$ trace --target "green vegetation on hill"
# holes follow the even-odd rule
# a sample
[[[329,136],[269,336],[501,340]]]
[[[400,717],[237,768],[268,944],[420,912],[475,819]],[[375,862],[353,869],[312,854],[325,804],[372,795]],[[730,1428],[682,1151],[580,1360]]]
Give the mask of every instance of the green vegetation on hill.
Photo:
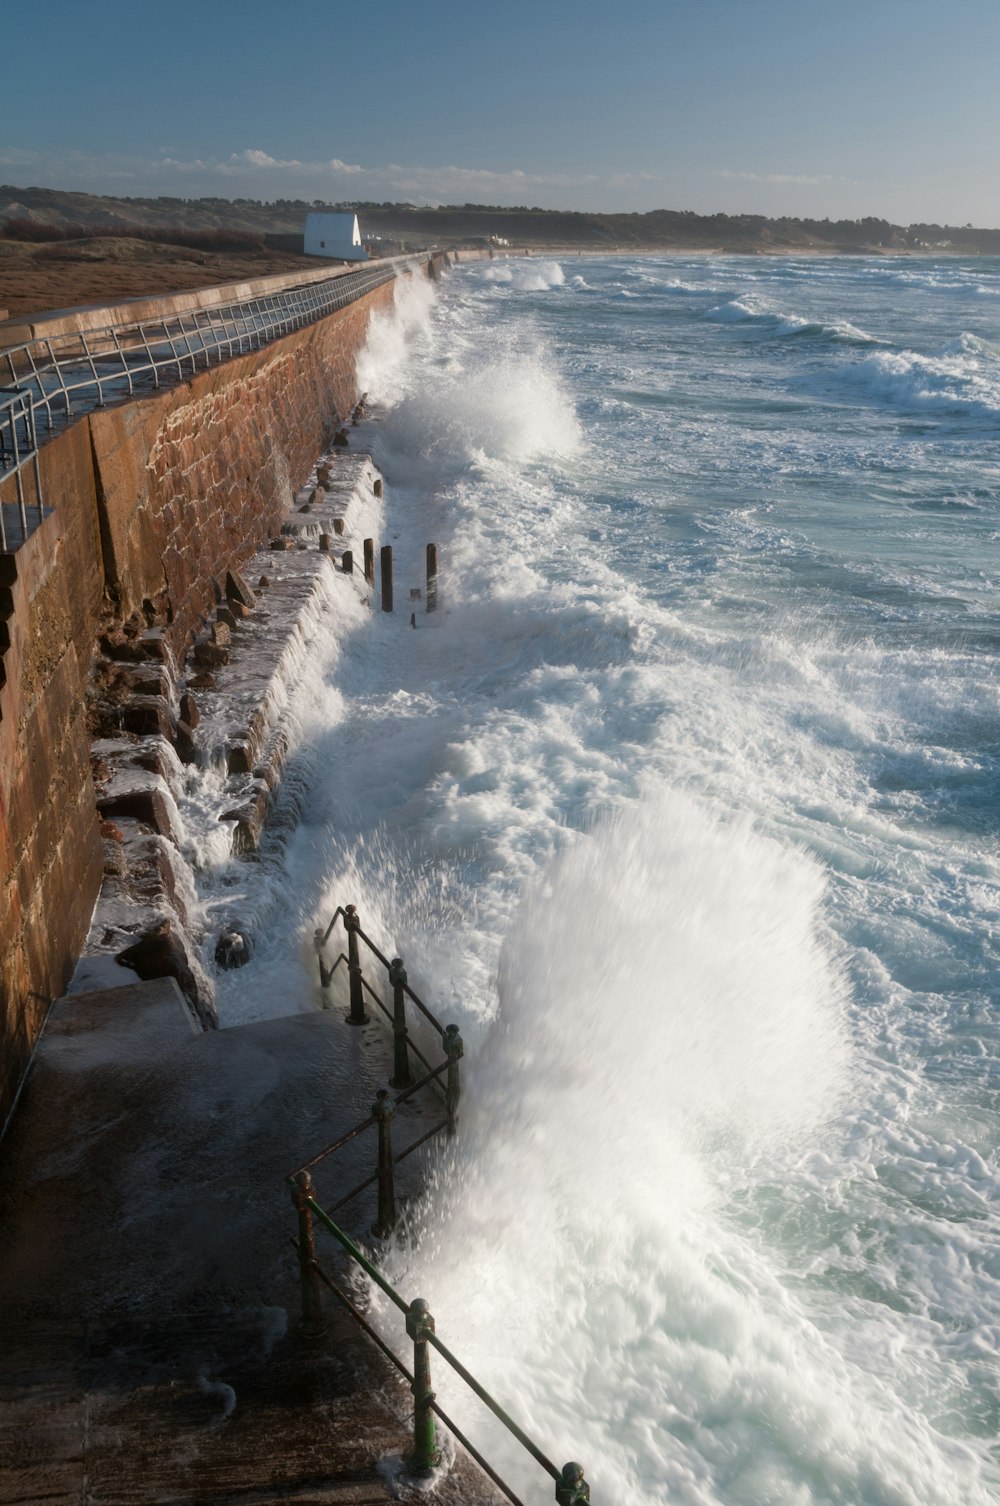
[[[607,214],[471,204],[424,207],[407,204],[359,202],[326,205],[322,201],[203,198],[113,198],[49,189],[0,186],[0,222],[8,236],[39,239],[96,234],[145,234],[177,244],[219,249],[239,238],[301,235],[306,214],[315,209],[357,210],[364,235],[378,235],[416,244],[454,244],[499,236],[513,245],[578,249],[679,249],[754,252],[807,250],[837,252],[921,251],[931,253],[1000,254],[1000,230],[920,224],[899,227],[879,218],[840,221],[722,214],[698,215],[690,211],[658,210],[640,214]]]

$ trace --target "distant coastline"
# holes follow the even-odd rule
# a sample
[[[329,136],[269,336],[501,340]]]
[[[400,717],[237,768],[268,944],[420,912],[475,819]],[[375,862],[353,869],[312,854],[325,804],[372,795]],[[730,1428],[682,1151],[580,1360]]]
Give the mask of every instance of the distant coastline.
[[[576,212],[531,207],[471,204],[432,207],[405,203],[354,202],[325,206],[300,200],[257,201],[244,199],[116,198],[46,188],[0,185],[0,233],[12,222],[68,230],[130,230],[242,234],[274,252],[299,253],[306,214],[319,207],[357,212],[365,235],[415,244],[461,245],[475,242],[564,251],[582,249],[627,252],[706,252],[718,254],[787,254],[791,252],[834,254],[1000,255],[1000,229],[918,223],[902,226],[874,216],[855,220],[771,218],[761,215],[700,214],[664,209],[639,214]]]

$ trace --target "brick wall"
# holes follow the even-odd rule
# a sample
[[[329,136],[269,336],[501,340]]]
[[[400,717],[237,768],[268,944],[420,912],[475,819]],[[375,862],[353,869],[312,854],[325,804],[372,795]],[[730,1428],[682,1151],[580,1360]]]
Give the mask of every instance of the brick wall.
[[[372,311],[391,305],[394,285],[389,283],[319,323],[171,388],[85,417],[43,447],[40,457],[45,499],[56,510],[16,554],[0,555],[0,587],[10,589],[13,609],[0,703],[0,1121],[1,1127],[51,999],[62,992],[85,940],[100,883],[101,860],[90,768],[85,696],[98,634],[141,615],[147,603],[165,617],[172,649],[181,659],[215,600],[214,582],[248,558],[279,526],[296,488],[357,399],[355,367]]]

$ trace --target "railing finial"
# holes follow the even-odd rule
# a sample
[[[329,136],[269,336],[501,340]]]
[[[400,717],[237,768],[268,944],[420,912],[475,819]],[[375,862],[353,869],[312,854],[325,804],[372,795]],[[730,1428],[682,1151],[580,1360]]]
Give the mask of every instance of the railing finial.
[[[586,1503],[590,1501],[590,1488],[584,1477],[584,1467],[573,1460],[563,1465],[560,1480],[556,1482],[555,1495],[557,1506],[577,1506],[577,1503]]]

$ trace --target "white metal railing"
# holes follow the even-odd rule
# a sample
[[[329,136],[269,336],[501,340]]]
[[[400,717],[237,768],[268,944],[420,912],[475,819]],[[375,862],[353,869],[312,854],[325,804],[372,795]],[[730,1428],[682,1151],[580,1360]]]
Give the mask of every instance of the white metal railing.
[[[6,552],[17,548],[43,520],[44,514],[34,416],[30,392],[17,386],[0,389],[0,483],[14,477],[17,501],[0,505],[0,550]],[[25,489],[25,476],[32,473],[34,481],[34,499],[29,503]]]
[[[423,258],[408,255],[307,284],[211,307],[192,308],[158,318],[44,336],[0,351],[0,465],[0,478],[17,475],[19,522],[27,535],[30,516],[24,505],[22,478],[28,459],[35,463],[38,521],[42,519],[36,436],[50,437],[81,414],[180,381],[212,365],[255,350],[339,310],[404,271],[422,264]],[[0,533],[0,548],[9,547]]]
[[[391,263],[333,276],[323,281],[239,300],[227,305],[189,309],[154,319],[46,336],[0,351],[11,384],[30,389],[38,428],[50,432],[63,420],[142,390],[167,385],[210,365],[258,348],[337,310],[394,277],[401,266],[414,266],[415,258],[401,258]]]

